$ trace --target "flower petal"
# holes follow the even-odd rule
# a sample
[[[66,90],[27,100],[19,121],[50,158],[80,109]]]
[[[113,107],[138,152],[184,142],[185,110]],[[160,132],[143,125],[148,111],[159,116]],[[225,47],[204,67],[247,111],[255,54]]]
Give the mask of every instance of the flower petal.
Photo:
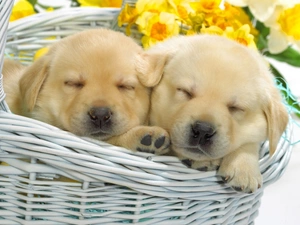
[[[247,2],[249,1],[246,0],[227,0],[225,1],[232,5],[236,6],[243,7],[247,6]]]
[[[36,51],[35,55],[34,56],[34,61],[35,61],[39,58],[46,54],[49,50],[49,48],[47,47],[43,47],[45,48],[42,48]]]
[[[285,34],[280,31],[276,29],[272,29],[271,27],[268,43],[269,52],[273,54],[277,54],[283,51],[287,48],[289,43]]]
[[[33,6],[27,1],[25,0],[19,0],[21,1],[17,1],[12,10],[12,12],[10,18],[10,22],[33,14],[35,13]]]
[[[274,10],[273,14],[267,19],[264,22],[265,25],[269,27],[276,27],[276,29],[280,29],[280,27],[277,21],[278,18],[280,14],[284,9],[284,7],[280,5],[279,6],[278,4]]]
[[[249,2],[249,7],[254,16],[259,20],[263,22],[264,21],[268,19],[273,13],[276,7],[277,0],[265,0],[261,1],[255,0],[253,0]]]
[[[140,0],[136,2],[136,8],[138,12],[138,13],[142,13],[146,11],[150,11],[154,12],[154,11],[158,12],[162,11],[166,11],[168,10],[168,6],[167,1],[163,0],[155,0],[157,1],[149,0]]]
[[[137,18],[136,23],[138,25],[139,29],[139,31],[147,36],[150,36],[151,34],[151,28],[152,24],[158,21],[159,20],[159,16],[155,13],[149,12],[144,12]]]
[[[300,50],[300,41],[295,41],[295,46],[296,44],[295,49],[296,47],[299,52]]]
[[[285,8],[289,8],[294,6],[295,5],[300,3],[300,1],[298,0],[278,0],[278,4],[284,6]]]

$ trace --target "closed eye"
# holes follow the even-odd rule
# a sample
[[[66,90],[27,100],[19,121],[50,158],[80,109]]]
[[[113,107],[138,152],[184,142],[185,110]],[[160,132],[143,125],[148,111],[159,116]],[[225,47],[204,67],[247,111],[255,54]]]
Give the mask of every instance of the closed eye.
[[[133,90],[136,88],[132,85],[118,84],[117,87],[120,91],[128,91]]]
[[[83,81],[73,81],[67,80],[69,81],[65,81],[64,84],[65,86],[74,88],[79,89],[83,88],[85,84]]]
[[[177,88],[177,91],[180,93],[185,95],[185,97],[187,97],[189,99],[193,98],[193,94],[189,91],[183,88]]]
[[[242,112],[246,111],[241,107],[236,105],[230,105],[230,104],[227,106],[230,113]]]

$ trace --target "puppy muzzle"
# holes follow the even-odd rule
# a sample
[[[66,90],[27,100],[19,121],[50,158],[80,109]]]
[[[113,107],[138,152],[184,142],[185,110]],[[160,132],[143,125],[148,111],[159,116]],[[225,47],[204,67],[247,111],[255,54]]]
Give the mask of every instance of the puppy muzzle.
[[[106,134],[110,133],[110,132],[112,128],[112,120],[113,114],[110,108],[108,107],[92,107],[88,112],[89,122],[90,130],[92,131],[91,134],[92,135],[99,135]]]
[[[216,131],[215,127],[211,124],[207,122],[201,121],[196,121],[195,123],[191,125],[189,136],[189,141],[188,141],[190,146],[198,146],[202,149],[206,149],[213,145],[213,142],[216,135]]]

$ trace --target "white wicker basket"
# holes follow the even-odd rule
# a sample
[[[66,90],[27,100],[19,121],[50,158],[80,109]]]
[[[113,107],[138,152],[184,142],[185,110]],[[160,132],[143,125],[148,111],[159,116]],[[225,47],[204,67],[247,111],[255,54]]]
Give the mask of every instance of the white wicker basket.
[[[26,224],[30,225],[51,224],[164,224],[200,225],[209,224],[252,224],[257,214],[264,187],[275,181],[282,175],[290,158],[291,148],[290,142],[292,131],[290,124],[279,144],[275,155],[270,159],[268,152],[268,141],[261,147],[260,166],[264,181],[263,188],[252,194],[246,194],[238,193],[224,184],[215,172],[201,172],[184,167],[176,157],[156,156],[144,153],[133,153],[127,150],[104,143],[80,138],[51,126],[38,121],[11,114],[5,106],[3,89],[1,85],[0,136],[0,155],[1,161],[7,164],[0,164],[0,224]],[[80,30],[99,27],[110,27],[119,11],[118,9],[98,8],[71,8],[31,16],[9,24],[7,35],[6,54],[27,64],[31,61],[35,51],[43,46],[63,37],[74,33]],[[0,0],[1,36],[1,51],[3,53],[4,31],[12,1],[7,0]]]

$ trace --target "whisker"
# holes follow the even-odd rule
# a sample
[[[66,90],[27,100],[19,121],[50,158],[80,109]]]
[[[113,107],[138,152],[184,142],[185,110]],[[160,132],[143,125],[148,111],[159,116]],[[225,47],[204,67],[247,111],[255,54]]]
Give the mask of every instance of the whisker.
[[[197,150],[199,151],[204,155],[210,158],[213,158],[208,154],[203,150],[203,148],[202,150],[200,146],[190,146],[186,145],[188,146],[177,144],[173,142],[172,145],[179,148],[190,149]]]

